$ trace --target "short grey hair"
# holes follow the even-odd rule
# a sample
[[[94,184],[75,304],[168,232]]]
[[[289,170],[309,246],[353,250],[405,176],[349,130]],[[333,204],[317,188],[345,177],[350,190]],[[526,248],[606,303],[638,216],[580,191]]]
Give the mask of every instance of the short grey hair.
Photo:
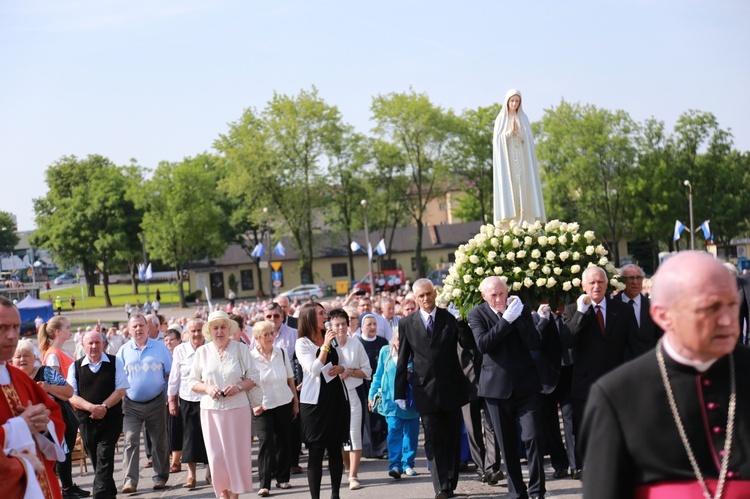
[[[645,273],[641,267],[635,264],[625,264],[620,270],[620,272],[621,276],[626,270],[636,270],[641,273],[640,274],[640,275],[645,277]]]
[[[421,289],[426,288],[430,289],[434,289],[434,285],[433,284],[429,279],[423,278],[418,278],[412,285],[412,289],[420,288]]]
[[[599,272],[605,281],[605,282],[608,280],[606,271],[601,267],[594,265],[585,269],[582,274],[582,278],[585,280],[590,273],[595,272]]]

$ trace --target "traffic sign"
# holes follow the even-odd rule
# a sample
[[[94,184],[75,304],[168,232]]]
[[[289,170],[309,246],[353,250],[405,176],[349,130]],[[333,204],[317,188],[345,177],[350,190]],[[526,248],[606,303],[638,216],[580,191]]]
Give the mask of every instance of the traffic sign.
[[[273,281],[281,281],[283,280],[283,276],[281,271],[280,270],[276,270],[271,272],[271,277]]]
[[[279,288],[282,286],[282,282],[279,280],[274,280],[273,282],[273,286],[278,289]]]
[[[270,263],[273,270],[278,271],[280,270],[282,266],[282,262],[278,261],[274,262],[272,262]]]

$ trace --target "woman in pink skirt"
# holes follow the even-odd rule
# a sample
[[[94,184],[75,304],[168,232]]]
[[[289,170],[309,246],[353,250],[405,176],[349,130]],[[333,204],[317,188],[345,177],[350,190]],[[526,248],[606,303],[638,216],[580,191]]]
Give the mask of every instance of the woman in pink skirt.
[[[256,387],[261,376],[247,346],[232,340],[231,336],[237,332],[238,326],[223,310],[211,313],[203,327],[203,335],[212,342],[197,348],[190,378],[194,392],[201,394],[201,424],[216,496],[222,499],[237,499],[239,494],[252,491],[251,420],[252,412],[246,392]]]

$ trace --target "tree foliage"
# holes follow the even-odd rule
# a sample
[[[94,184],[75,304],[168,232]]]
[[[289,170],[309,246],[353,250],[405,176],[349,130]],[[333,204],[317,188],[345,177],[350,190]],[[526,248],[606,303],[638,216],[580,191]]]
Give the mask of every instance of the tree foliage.
[[[15,222],[9,213],[0,210],[0,254],[7,254],[12,252],[19,241],[19,238],[15,231]]]

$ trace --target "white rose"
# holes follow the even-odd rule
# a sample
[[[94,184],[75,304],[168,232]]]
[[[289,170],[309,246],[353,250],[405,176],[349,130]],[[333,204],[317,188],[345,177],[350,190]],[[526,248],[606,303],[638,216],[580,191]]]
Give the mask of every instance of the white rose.
[[[564,292],[570,291],[571,288],[572,290],[572,285],[570,281],[565,281],[563,284],[562,288]]]
[[[579,230],[579,224],[575,222],[568,224],[568,232],[575,233]]]
[[[572,238],[573,243],[578,243],[580,239],[580,234],[574,234]]]
[[[456,298],[461,296],[462,292],[462,290],[460,289],[453,289],[451,295]]]
[[[522,285],[520,282],[514,282],[512,285],[512,290],[514,291],[518,291],[521,289]]]
[[[568,230],[568,224],[564,222],[562,224],[561,222],[559,229],[563,232],[567,232]]]
[[[548,275],[551,273],[551,269],[549,266],[545,265],[542,269],[542,273],[546,274],[544,275]]]
[[[514,252],[510,251],[512,252],[507,253],[506,258],[509,260],[514,261],[516,256]]]
[[[550,236],[548,239],[548,244],[553,245],[555,245],[557,242],[557,237],[555,236]]]
[[[586,239],[587,243],[591,243],[595,238],[595,235],[593,231],[586,231],[584,234],[584,238]]]
[[[513,274],[520,274],[522,271],[523,270],[519,267],[517,266],[513,268]]]
[[[538,230],[541,229],[542,226],[540,221],[538,219],[532,226],[533,231],[534,230]]]
[[[610,285],[611,285],[616,288],[619,282],[616,278],[613,278],[609,280]]]
[[[548,278],[546,286],[549,288],[550,288],[554,287],[557,283],[556,279],[553,277],[549,277],[551,278]]]
[[[503,268],[500,266],[498,266],[493,269],[495,275],[499,276],[503,274]]]
[[[598,265],[603,266],[604,266],[609,262],[607,258],[608,257],[601,257],[599,261],[598,260]]]
[[[498,238],[494,237],[490,240],[490,242],[493,247],[497,247],[499,246],[499,242]]]
[[[617,286],[617,289],[621,291],[625,289],[626,287],[625,283],[619,282],[618,282],[616,286]]]
[[[573,286],[576,287],[580,287],[581,281],[579,278],[574,278],[572,281]]]
[[[531,262],[529,262],[528,266],[530,270],[535,270],[537,269],[539,265],[537,262],[533,261]]]
[[[516,226],[514,228],[513,226],[512,233],[516,236],[517,236],[521,235],[522,231],[520,227]]]
[[[546,285],[547,279],[543,278],[538,278],[536,281],[536,286],[538,287],[542,287]]]
[[[559,276],[560,275],[562,274],[562,268],[558,267],[555,267],[553,270],[554,274]]]
[[[444,284],[449,285],[450,285],[454,284],[455,280],[455,278],[451,275],[449,274],[444,280]]]
[[[494,262],[497,255],[497,253],[493,251],[489,251],[491,252],[488,252],[487,259],[489,262]]]
[[[560,260],[564,262],[565,261],[569,258],[570,255],[568,251],[564,251],[559,254],[559,256]]]
[[[532,258],[537,259],[541,257],[541,253],[540,250],[536,249],[534,249],[533,251],[532,249],[531,256]]]
[[[442,293],[445,294],[450,294],[452,291],[454,289],[452,285],[450,285],[446,284],[443,288]]]
[[[531,278],[527,277],[526,277],[523,282],[525,287],[529,288],[534,284]]]
[[[511,237],[507,234],[503,236],[503,244],[509,244],[511,240]]]
[[[497,237],[501,237],[503,234],[503,229],[496,227],[494,231],[494,236]]]
[[[605,265],[605,270],[609,273],[614,273],[615,271],[616,270],[614,265],[610,262]]]
[[[479,259],[477,255],[471,255],[469,258],[469,260],[472,264],[476,264],[479,263]]]
[[[505,283],[507,283],[508,279],[507,276],[500,276],[500,279]]]
[[[575,261],[581,260],[580,259],[580,253],[578,252],[574,252],[573,255],[572,259]]]
[[[478,275],[483,275],[485,271],[482,267],[477,267],[474,272]]]
[[[557,220],[552,220],[545,225],[544,229],[546,232],[550,232],[555,230],[560,227],[560,222]]]
[[[571,266],[571,273],[573,274],[577,274],[581,269],[580,265],[575,264]]]
[[[558,242],[562,245],[566,245],[568,241],[566,235],[561,235],[560,237],[559,235]]]
[[[526,254],[526,251],[524,250],[519,250],[516,255],[517,258],[525,258]]]
[[[556,255],[555,254],[553,251],[547,251],[545,257],[548,261],[550,261],[554,260]]]
[[[465,274],[464,273],[463,278],[464,283],[468,284],[471,282],[472,278],[470,274]]]
[[[527,246],[530,246],[533,242],[532,238],[529,236],[525,236],[524,240],[524,244]]]
[[[519,240],[517,239],[513,239],[512,243],[512,247],[515,248],[517,248],[521,246],[521,244]]]
[[[455,266],[452,266],[449,270],[449,275],[455,278],[457,278],[459,274],[458,275],[458,271]]]
[[[544,246],[547,244],[548,240],[546,236],[541,236],[537,238],[537,241],[540,246]]]
[[[600,244],[596,246],[595,252],[599,255],[607,255],[608,253],[608,252],[604,247],[604,246]]]
[[[595,250],[596,249],[592,246],[590,245],[586,247],[585,252],[589,256],[594,254]]]

